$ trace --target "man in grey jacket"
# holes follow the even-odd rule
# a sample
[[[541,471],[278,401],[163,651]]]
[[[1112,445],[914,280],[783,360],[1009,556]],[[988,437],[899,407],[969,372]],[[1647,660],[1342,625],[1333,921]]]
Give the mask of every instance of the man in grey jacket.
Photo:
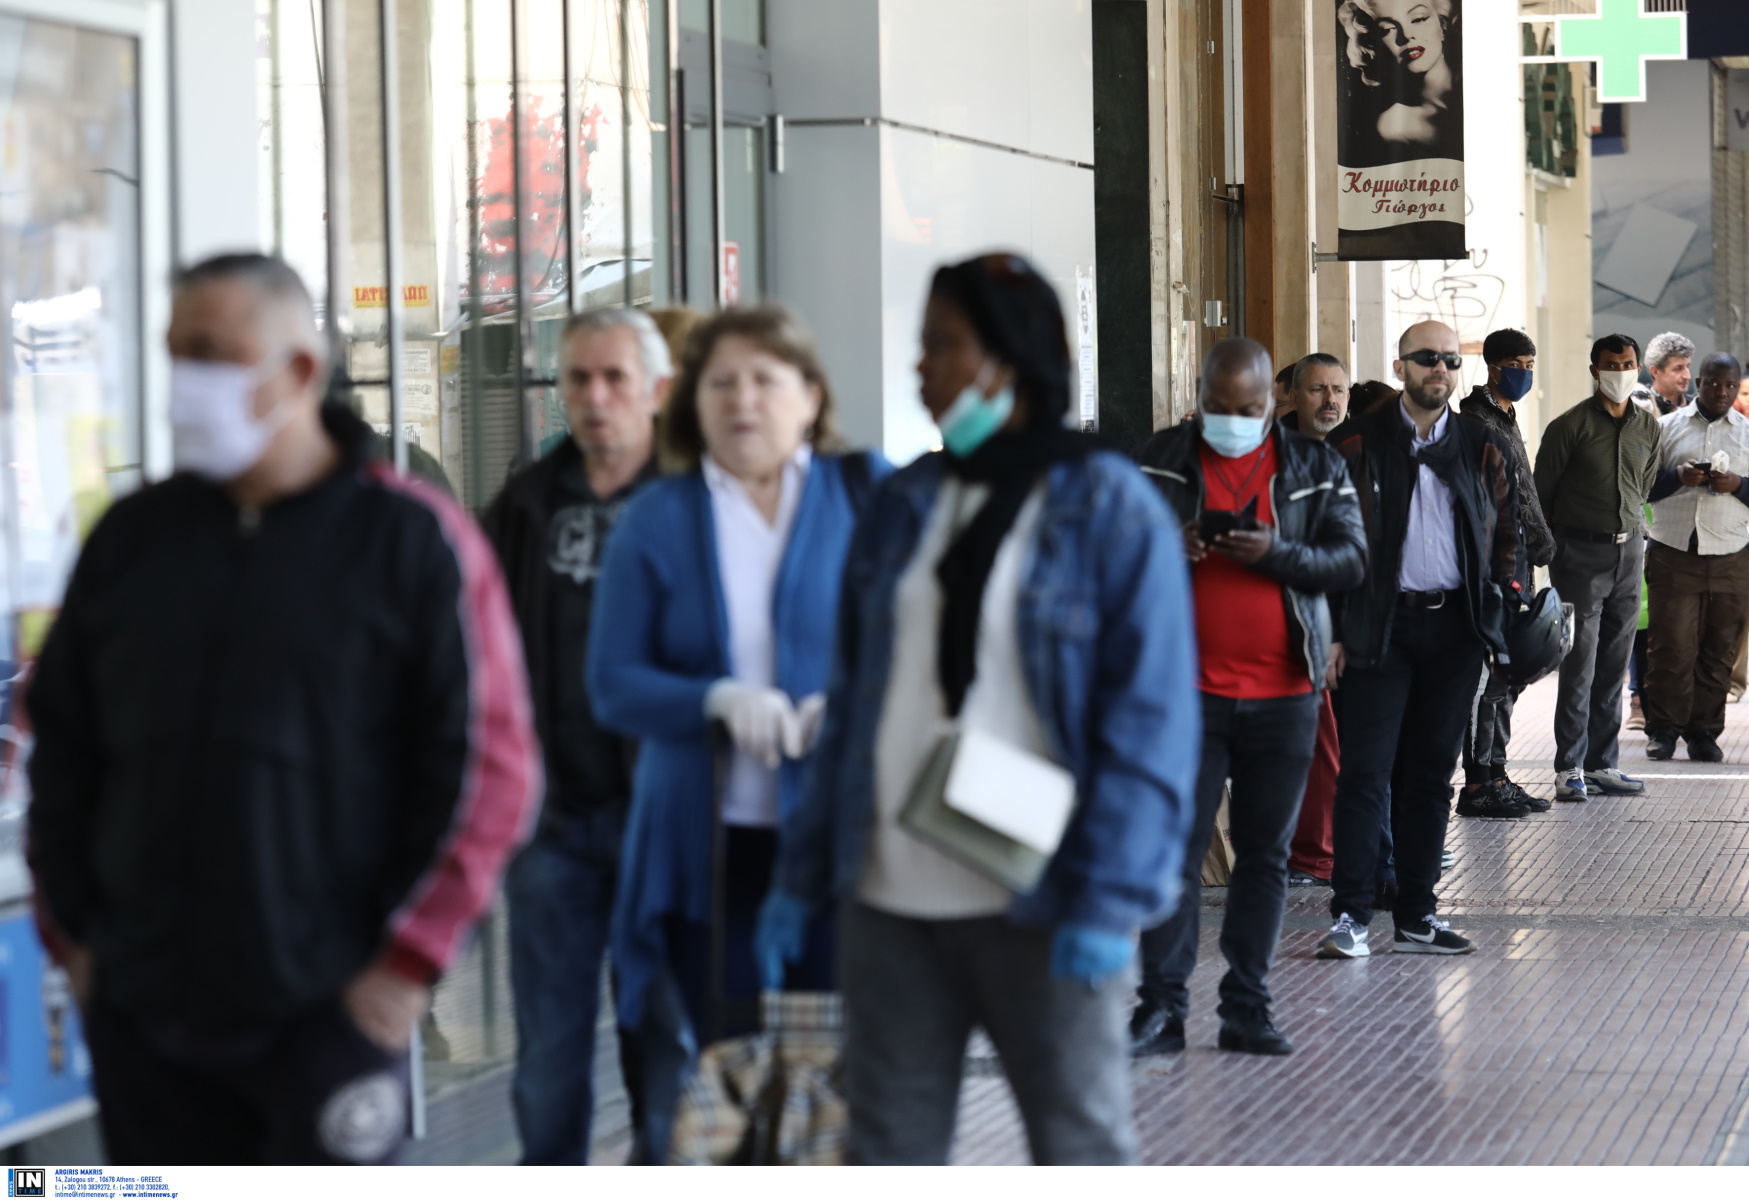
[[[1482,345],[1488,376],[1460,404],[1460,412],[1495,428],[1505,445],[1517,486],[1517,518],[1520,526],[1519,555],[1513,581],[1527,598],[1531,589],[1533,567],[1549,565],[1556,549],[1536,491],[1530,460],[1519,427],[1514,405],[1532,390],[1536,348],[1529,336],[1514,328],[1491,332]],[[1506,767],[1513,709],[1521,688],[1509,685],[1501,672],[1492,669],[1472,717],[1463,753],[1465,787],[1455,808],[1461,817],[1518,817],[1532,811],[1547,811],[1552,802],[1527,792],[1508,777]]]

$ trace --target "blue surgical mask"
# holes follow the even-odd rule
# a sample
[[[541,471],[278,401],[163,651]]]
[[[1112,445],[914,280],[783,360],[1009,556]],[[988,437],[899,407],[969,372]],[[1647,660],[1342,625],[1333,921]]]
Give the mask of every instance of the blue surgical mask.
[[[965,458],[973,453],[1006,424],[1012,413],[1015,400],[1012,385],[1005,385],[992,396],[986,397],[983,389],[994,364],[987,362],[975,381],[967,387],[937,422],[945,449],[956,458]]]
[[[1267,432],[1267,418],[1220,414],[1202,414],[1201,419],[1203,441],[1217,454],[1227,458],[1238,458],[1250,454],[1261,445]]]
[[[1533,370],[1507,366],[1501,369],[1497,390],[1500,395],[1510,402],[1516,402],[1529,393],[1533,386]]]

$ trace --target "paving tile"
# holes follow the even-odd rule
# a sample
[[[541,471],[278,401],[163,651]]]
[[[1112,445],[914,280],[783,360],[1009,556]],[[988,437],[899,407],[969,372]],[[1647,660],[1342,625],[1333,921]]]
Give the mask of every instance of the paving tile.
[[[1333,964],[1312,957],[1327,918],[1325,890],[1293,889],[1273,980],[1277,1021],[1300,1049],[1282,1060],[1232,1056],[1215,1051],[1214,987],[1222,969],[1214,937],[1204,938],[1184,1055],[1139,1061],[1133,1071],[1135,1115],[1144,1162],[1152,1164],[1685,1164],[1749,1161],[1749,765],[1749,706],[1732,706],[1722,746],[1734,764],[1649,763],[1641,734],[1623,737],[1622,770],[1648,778],[1648,795],[1567,804],[1519,821],[1454,820],[1447,840],[1458,860],[1441,884],[1442,912],[1478,942],[1475,955],[1448,959],[1377,954],[1370,960]],[[994,1069],[968,1079],[962,1093],[955,1162],[1016,1164],[1027,1160],[1023,1128],[1006,1084]],[[1518,708],[1512,776],[1542,796],[1552,795],[1552,680],[1527,691]],[[1205,924],[1218,924],[1222,889],[1205,895]],[[1389,947],[1388,917],[1375,927],[1375,941]]]

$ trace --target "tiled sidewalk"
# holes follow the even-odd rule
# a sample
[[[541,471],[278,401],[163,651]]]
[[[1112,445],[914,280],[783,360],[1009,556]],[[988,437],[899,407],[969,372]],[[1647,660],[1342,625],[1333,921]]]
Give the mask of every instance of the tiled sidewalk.
[[[1389,915],[1373,926],[1386,953],[1352,963],[1311,958],[1326,919],[1324,890],[1295,889],[1274,977],[1277,1021],[1300,1050],[1276,1060],[1217,1053],[1214,987],[1222,969],[1211,929],[1205,931],[1186,1054],[1137,1062],[1135,1104],[1145,1163],[1158,1164],[1749,1164],[1749,704],[1731,707],[1725,764],[1648,763],[1641,734],[1624,736],[1622,768],[1648,779],[1649,794],[1640,799],[1596,799],[1516,821],[1453,820],[1448,843],[1458,860],[1440,890],[1446,917],[1479,944],[1476,954],[1449,959],[1389,955]],[[1026,1147],[1005,1081],[992,1072],[969,1077],[963,1094],[957,1160],[970,1163],[1024,1163]],[[1515,724],[1513,776],[1542,795],[1552,795],[1552,679],[1525,694]],[[1205,924],[1218,922],[1219,890],[1210,890]]]

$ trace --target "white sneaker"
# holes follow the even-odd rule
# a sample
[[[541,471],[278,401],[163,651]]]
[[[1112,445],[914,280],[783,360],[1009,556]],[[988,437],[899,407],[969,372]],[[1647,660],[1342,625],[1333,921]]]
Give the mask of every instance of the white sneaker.
[[[1368,941],[1369,932],[1367,927],[1358,923],[1344,912],[1336,924],[1318,947],[1315,957],[1323,959],[1353,959],[1371,956]]]
[[[1565,802],[1582,802],[1588,799],[1589,791],[1585,774],[1576,768],[1562,775],[1557,775],[1557,783],[1555,791],[1555,800]]]

